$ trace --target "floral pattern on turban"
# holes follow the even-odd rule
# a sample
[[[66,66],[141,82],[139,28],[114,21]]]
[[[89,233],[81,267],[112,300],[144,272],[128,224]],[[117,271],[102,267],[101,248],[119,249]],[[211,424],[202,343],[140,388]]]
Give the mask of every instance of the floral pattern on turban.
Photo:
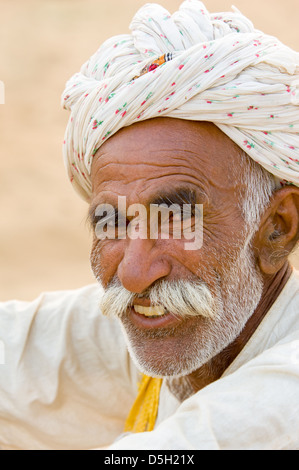
[[[130,26],[132,34],[116,36],[106,41],[97,51],[68,82],[62,97],[63,107],[71,112],[64,143],[64,157],[70,179],[83,198],[89,200],[91,192],[90,174],[93,157],[102,144],[119,130],[139,121],[162,116],[199,121],[210,121],[217,126],[254,160],[283,182],[299,186],[299,54],[281,43],[278,39],[256,30],[250,21],[237,10],[225,13],[210,14],[200,0],[188,0],[183,3],[178,11],[172,15],[158,4],[147,4],[137,12]]]

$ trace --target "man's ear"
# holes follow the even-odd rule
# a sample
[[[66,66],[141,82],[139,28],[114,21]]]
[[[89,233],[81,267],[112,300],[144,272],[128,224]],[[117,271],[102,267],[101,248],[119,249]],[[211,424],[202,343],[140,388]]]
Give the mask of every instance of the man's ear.
[[[282,267],[299,240],[299,188],[294,186],[287,186],[273,194],[270,204],[261,220],[259,229],[255,237],[254,246],[260,268],[264,274],[272,275],[278,272]]]

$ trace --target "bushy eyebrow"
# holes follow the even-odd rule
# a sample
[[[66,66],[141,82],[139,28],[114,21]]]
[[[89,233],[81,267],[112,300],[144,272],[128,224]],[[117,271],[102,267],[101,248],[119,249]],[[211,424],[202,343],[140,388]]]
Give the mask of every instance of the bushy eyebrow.
[[[197,197],[195,190],[187,188],[179,188],[179,189],[162,192],[160,195],[151,200],[149,204],[161,205],[164,204],[169,207],[174,204],[176,204],[182,207],[184,204],[188,204],[192,205],[196,204],[198,198]]]

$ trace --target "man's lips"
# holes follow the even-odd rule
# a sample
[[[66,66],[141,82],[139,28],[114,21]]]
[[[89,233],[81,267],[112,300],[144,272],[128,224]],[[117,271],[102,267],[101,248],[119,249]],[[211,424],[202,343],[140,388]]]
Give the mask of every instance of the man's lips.
[[[181,322],[181,319],[169,312],[165,312],[164,314],[154,315],[154,310],[157,307],[152,307],[153,311],[153,314],[147,316],[144,314],[137,312],[134,307],[128,308],[128,313],[129,317],[134,325],[139,328],[144,329],[150,329],[171,327],[176,325]]]

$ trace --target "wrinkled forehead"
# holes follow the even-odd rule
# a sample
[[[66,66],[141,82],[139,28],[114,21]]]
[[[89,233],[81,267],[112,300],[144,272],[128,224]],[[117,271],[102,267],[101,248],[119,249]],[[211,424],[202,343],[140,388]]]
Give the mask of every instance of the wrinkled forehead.
[[[168,118],[158,118],[134,124],[121,130],[101,146],[93,162],[91,174],[93,194],[103,190],[107,190],[115,184],[129,186],[132,190],[137,187],[142,191],[148,186],[155,182],[163,188],[171,182],[203,186],[206,192],[211,187],[216,188],[220,191],[235,189],[238,184],[236,176],[241,169],[239,146],[234,143],[213,124],[206,122],[198,122]]]

